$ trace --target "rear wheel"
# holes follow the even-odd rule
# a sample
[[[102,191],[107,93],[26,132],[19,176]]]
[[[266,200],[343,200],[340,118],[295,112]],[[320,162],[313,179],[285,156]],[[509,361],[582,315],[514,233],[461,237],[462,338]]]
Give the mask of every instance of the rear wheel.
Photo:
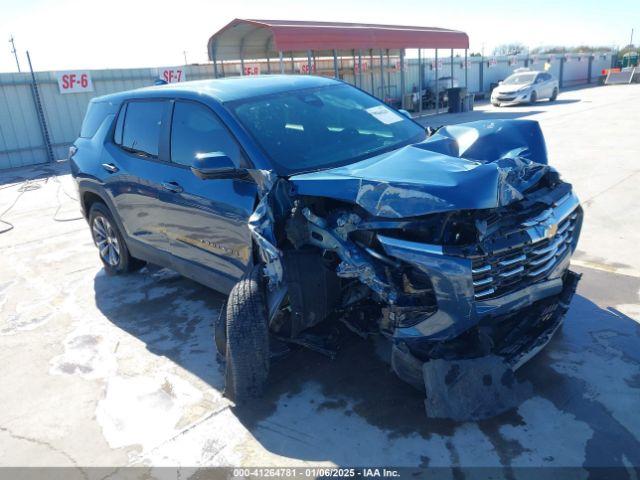
[[[536,91],[532,91],[530,95],[529,103],[532,104],[536,103],[537,99],[537,95]]]
[[[235,285],[230,293],[226,309],[226,344],[225,348],[226,366],[226,378],[225,395],[238,403],[261,395],[268,377],[270,360],[269,349],[269,334],[264,281],[261,265],[256,265]]]
[[[556,100],[558,95],[558,89],[556,88],[554,88],[553,92],[549,100],[550,101],[552,102]]]
[[[94,243],[98,249],[100,259],[102,262],[106,273],[112,275],[130,272],[141,268],[145,263],[132,257],[129,252],[122,235],[108,208],[102,203],[94,203],[90,209],[89,222]]]

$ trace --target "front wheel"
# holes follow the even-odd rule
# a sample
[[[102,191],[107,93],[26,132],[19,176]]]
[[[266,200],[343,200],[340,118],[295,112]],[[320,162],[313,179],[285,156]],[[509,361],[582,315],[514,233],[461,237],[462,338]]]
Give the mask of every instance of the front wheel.
[[[265,291],[264,286],[263,270],[261,265],[256,265],[234,286],[230,293],[226,308],[226,346],[225,350],[226,366],[226,378],[225,395],[237,403],[252,398],[260,396],[266,383],[269,371],[270,358],[269,351],[269,333]]]
[[[532,91],[530,95],[529,103],[531,104],[535,104],[537,100],[537,95],[536,91]]]
[[[549,100],[550,101],[552,102],[556,100],[558,95],[558,89],[556,88],[554,88],[553,92]]]
[[[130,272],[138,269],[144,266],[144,262],[132,257],[129,252],[123,237],[117,226],[109,209],[103,203],[94,203],[90,210],[89,222],[94,243],[98,249],[100,259],[102,262],[106,273],[110,275],[120,274]]]

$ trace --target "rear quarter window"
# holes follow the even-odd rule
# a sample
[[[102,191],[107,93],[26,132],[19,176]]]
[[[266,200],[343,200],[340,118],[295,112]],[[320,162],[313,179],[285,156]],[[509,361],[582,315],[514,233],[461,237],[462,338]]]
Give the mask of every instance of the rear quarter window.
[[[80,137],[85,138],[92,138],[104,121],[109,115],[115,114],[117,107],[116,105],[110,102],[90,102],[81,127]]]

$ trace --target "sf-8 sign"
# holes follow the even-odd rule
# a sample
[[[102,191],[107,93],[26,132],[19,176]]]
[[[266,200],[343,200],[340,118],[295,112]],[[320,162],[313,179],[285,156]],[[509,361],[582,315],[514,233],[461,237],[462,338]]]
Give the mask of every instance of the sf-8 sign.
[[[91,76],[89,71],[65,71],[56,73],[60,94],[75,93],[93,92],[93,86]]]

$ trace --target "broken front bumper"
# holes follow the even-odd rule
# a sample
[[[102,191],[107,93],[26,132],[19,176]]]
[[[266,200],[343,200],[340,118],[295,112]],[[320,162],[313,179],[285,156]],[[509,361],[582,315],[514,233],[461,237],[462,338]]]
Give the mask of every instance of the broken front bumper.
[[[579,277],[568,270],[570,258],[579,236],[582,218],[578,200],[574,194],[568,194],[541,217],[522,225],[531,241],[527,245],[480,260],[447,255],[440,246],[426,244],[380,235],[378,239],[386,254],[410,264],[430,277],[437,302],[436,312],[415,317],[420,320],[409,326],[396,323],[392,329],[395,360],[411,364],[432,358],[434,344],[447,344],[482,328],[483,335],[496,328],[504,334],[503,345],[496,345],[496,340],[492,338],[493,352],[501,356],[516,368],[533,356],[536,345],[544,346],[560,323],[575,289]],[[512,279],[517,274],[524,280],[507,289],[495,282],[498,277]],[[462,342],[460,354],[468,358],[476,355],[478,351],[469,351],[469,345]],[[515,315],[520,322],[512,321]]]

